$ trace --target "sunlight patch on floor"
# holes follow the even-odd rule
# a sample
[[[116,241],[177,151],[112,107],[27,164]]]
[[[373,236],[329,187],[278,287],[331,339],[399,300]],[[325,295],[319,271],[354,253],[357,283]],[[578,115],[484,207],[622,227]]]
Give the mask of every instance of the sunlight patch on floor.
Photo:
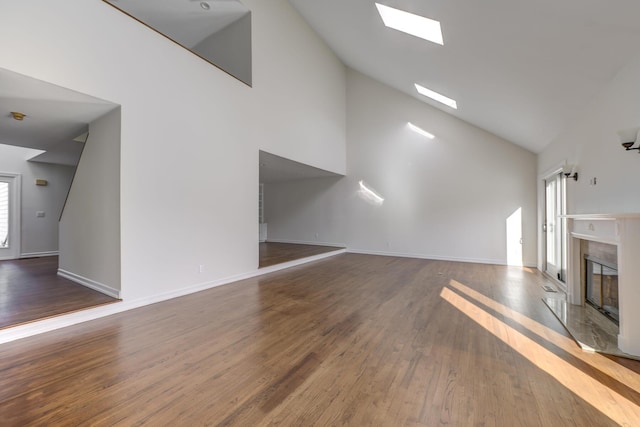
[[[473,303],[446,287],[441,290],[440,296],[465,315],[512,348],[536,366],[550,375],[561,384],[612,420],[622,425],[635,426],[640,425],[640,407],[551,352],[542,346]]]
[[[573,356],[588,364],[621,383],[637,391],[640,391],[640,375],[633,371],[600,354],[591,352],[585,353],[575,341],[571,338],[563,335],[516,311],[502,304],[495,301],[455,280],[450,280],[450,286],[463,293],[471,298],[519,324],[540,337],[550,342]]]

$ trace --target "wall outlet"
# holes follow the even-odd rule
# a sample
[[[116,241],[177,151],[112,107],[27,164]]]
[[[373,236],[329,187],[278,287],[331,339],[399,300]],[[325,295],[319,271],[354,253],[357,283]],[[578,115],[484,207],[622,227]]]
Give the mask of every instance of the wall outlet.
[[[205,270],[205,266],[203,265],[199,265],[199,273],[204,273]]]
[[[319,233],[315,233],[315,238],[318,239],[319,237]]]
[[[36,213],[36,217],[41,218],[45,217],[45,212],[43,211],[37,211]]]

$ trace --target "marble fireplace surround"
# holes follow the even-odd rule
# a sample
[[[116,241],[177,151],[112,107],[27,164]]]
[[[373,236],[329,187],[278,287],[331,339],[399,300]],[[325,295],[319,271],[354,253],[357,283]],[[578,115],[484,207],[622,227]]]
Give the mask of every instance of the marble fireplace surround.
[[[580,241],[585,240],[615,245],[617,249],[618,281],[620,321],[618,340],[618,348],[625,353],[635,356],[640,356],[640,213],[627,213],[623,214],[580,214],[563,216],[567,221],[568,244],[567,289],[567,302],[574,305],[584,305],[584,290],[581,271],[582,263],[580,245]]]

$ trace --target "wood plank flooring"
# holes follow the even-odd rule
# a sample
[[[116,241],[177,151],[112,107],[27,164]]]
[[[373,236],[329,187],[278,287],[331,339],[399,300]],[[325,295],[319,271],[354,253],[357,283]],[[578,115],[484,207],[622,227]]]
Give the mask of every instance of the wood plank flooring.
[[[341,248],[327,246],[299,244],[268,242],[263,242],[259,244],[259,268],[280,264],[291,261],[337,250]]]
[[[520,268],[350,254],[341,255],[0,346],[0,423],[4,426],[134,426],[269,426],[589,426],[640,425],[640,363],[581,352],[541,300],[545,280],[539,272]]]
[[[16,325],[117,301],[118,300],[68,280],[57,275],[58,263],[58,256],[4,261],[0,261],[0,329]]]

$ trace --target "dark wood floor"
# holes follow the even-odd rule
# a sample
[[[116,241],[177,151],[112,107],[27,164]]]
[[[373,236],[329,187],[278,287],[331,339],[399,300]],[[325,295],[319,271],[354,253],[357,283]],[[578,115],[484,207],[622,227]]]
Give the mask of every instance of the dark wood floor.
[[[114,302],[118,300],[63,278],[57,275],[58,263],[58,257],[42,257],[36,258],[4,261],[0,261],[0,329],[104,304]]]
[[[341,248],[334,247],[315,245],[266,242],[259,243],[259,268],[270,266],[308,257],[338,250]]]
[[[46,425],[149,426],[253,426],[270,425],[293,426],[587,426],[640,425],[640,363],[581,352],[542,302],[544,278],[536,271],[520,268],[350,254],[342,255],[100,319],[0,346],[0,419],[5,426]]]

